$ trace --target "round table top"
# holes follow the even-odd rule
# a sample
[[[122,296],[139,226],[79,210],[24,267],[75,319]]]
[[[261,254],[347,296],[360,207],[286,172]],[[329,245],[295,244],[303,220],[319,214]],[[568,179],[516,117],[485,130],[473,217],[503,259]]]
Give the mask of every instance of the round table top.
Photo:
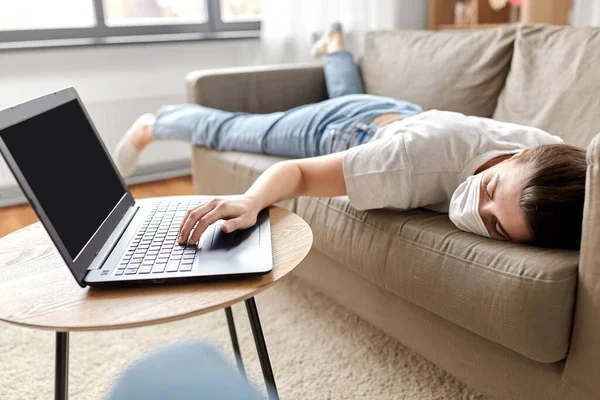
[[[60,331],[83,331],[117,329],[156,324],[191,317],[229,306],[258,294],[292,271],[306,256],[312,245],[312,231],[306,222],[296,214],[272,205],[270,210],[273,260],[273,271],[261,276],[158,286],[125,287],[117,289],[81,288],[74,279],[43,227],[39,222],[12,233],[0,239],[0,320],[28,327]]]

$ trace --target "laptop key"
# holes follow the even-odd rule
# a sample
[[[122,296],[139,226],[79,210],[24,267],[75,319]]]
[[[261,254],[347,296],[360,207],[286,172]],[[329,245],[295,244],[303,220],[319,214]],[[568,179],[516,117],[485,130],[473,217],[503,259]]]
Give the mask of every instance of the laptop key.
[[[188,264],[183,264],[183,262],[179,268],[179,271],[182,272],[187,272],[192,270],[193,265],[192,263]]]
[[[132,275],[137,273],[138,269],[139,268],[127,268],[125,271],[125,275]]]
[[[169,261],[166,266],[166,271],[169,272],[175,272],[178,270],[179,266],[179,261]]]
[[[151,271],[153,267],[152,265],[141,265],[143,266],[139,268],[138,273],[139,274],[149,274]]]
[[[119,269],[115,270],[115,271],[114,275],[119,276],[123,275],[123,274],[125,270],[126,269]]]
[[[154,273],[160,273],[164,272],[165,266],[167,264],[160,264],[156,263],[152,268],[151,272]]]

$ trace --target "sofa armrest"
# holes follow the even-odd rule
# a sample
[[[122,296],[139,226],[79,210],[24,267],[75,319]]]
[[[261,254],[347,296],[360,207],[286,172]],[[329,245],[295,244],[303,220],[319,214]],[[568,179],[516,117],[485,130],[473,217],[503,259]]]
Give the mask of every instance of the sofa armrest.
[[[600,349],[600,133],[592,141],[587,150],[587,161],[588,165],[586,181],[586,191],[583,218],[583,225],[575,315],[570,347],[563,374],[563,383],[569,399],[600,398]]]
[[[292,65],[265,66],[196,71],[188,74],[186,78],[188,102],[224,110],[231,111],[254,113],[268,113],[287,110],[301,105],[318,102],[327,99],[323,70],[321,64],[302,64]]]

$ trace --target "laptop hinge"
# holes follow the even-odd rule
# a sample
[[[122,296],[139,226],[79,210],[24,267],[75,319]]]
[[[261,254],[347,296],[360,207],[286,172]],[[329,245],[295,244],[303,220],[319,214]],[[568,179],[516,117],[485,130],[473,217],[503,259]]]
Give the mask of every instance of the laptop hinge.
[[[96,270],[101,269],[104,263],[115,247],[133,219],[139,209],[139,206],[134,205],[125,212],[121,220],[107,240],[102,248],[98,252],[96,256],[90,264],[87,270]]]

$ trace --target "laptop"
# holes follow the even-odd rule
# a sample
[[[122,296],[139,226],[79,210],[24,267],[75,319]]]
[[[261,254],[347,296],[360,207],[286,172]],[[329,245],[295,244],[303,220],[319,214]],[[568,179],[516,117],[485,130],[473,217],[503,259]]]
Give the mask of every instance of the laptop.
[[[226,234],[222,230],[222,219],[208,228],[197,245],[179,246],[177,239],[179,227],[186,211],[210,200],[208,196],[171,197],[160,200],[137,203],[117,170],[75,89],[68,88],[23,103],[0,110],[0,151],[23,191],[78,284],[82,287],[91,286],[114,286],[136,284],[156,284],[222,277],[244,276],[264,274],[272,270],[272,254],[269,213],[267,208],[259,213],[257,224],[250,228]]]

